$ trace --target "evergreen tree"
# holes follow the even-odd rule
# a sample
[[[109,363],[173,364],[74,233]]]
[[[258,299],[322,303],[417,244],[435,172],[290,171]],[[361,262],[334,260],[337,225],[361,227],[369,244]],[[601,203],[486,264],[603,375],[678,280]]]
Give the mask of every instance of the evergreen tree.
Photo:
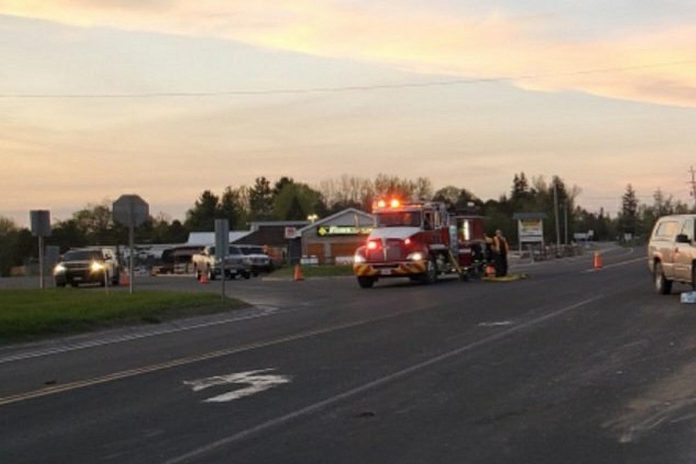
[[[292,198],[290,205],[285,216],[285,220],[305,220],[309,214],[305,211],[302,206],[299,198],[296,194]]]
[[[173,220],[169,228],[168,237],[167,235],[166,243],[184,243],[188,238],[189,230],[178,220]]]
[[[230,228],[234,229],[241,225],[241,205],[239,192],[228,186],[224,191],[220,200],[219,211],[219,217],[228,220]]]
[[[272,217],[274,198],[273,192],[268,179],[264,177],[259,177],[255,179],[254,185],[249,192],[249,201],[251,220],[267,220]]]
[[[187,211],[186,216],[186,227],[192,231],[214,231],[214,222],[219,213],[219,198],[209,190],[204,190],[192,208]]]
[[[635,234],[638,226],[638,201],[636,197],[636,193],[631,184],[627,184],[626,191],[622,197],[622,205],[620,221],[619,222],[622,233]]]

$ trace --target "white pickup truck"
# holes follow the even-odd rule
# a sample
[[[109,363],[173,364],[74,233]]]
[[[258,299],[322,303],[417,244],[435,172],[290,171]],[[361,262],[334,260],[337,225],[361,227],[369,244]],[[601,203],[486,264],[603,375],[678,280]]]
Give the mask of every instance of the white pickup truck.
[[[205,274],[209,280],[214,280],[221,275],[223,266],[220,260],[215,257],[215,246],[207,246],[199,253],[193,255],[192,260],[196,277],[198,279]],[[224,261],[224,268],[225,276],[233,279],[239,276],[248,279],[252,276],[251,263],[248,257],[244,255],[240,249],[234,245],[230,245],[227,256]]]
[[[648,262],[649,268],[653,275],[653,281],[656,291],[661,294],[670,294],[673,282],[678,282],[690,285],[696,290],[696,215],[692,214],[662,216],[654,226],[648,246]]]

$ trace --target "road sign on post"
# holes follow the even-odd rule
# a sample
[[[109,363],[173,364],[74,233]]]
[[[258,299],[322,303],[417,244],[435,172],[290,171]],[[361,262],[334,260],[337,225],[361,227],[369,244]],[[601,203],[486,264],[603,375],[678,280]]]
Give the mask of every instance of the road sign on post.
[[[146,222],[149,216],[149,206],[147,202],[143,200],[140,196],[131,194],[132,195],[123,195],[113,203],[113,216],[115,221],[123,225],[137,227]]]
[[[221,298],[224,302],[225,294],[225,259],[229,251],[229,221],[226,219],[215,219],[215,257],[216,261],[219,260],[220,264],[220,272],[222,289],[221,292]]]
[[[132,294],[134,290],[134,258],[135,254],[134,249],[134,228],[143,224],[149,218],[149,205],[139,195],[130,194],[128,195],[123,195],[113,203],[112,208],[114,220],[119,223],[128,227],[129,231],[129,292]]]
[[[40,290],[45,288],[44,265],[44,238],[51,235],[50,215],[50,211],[46,210],[32,210],[30,213],[30,218],[32,235],[38,237],[38,245],[40,286]]]

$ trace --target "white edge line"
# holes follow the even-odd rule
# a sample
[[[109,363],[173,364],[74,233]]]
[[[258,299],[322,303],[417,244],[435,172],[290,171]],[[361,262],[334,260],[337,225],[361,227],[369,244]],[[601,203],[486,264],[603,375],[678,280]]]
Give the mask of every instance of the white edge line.
[[[331,397],[295,411],[226,437],[169,460],[163,464],[178,464],[208,453],[222,447],[244,439],[249,436],[283,424],[302,416],[307,415],[364,392],[391,382],[417,371],[494,341],[498,341],[525,329],[539,324],[545,321],[559,316],[570,311],[597,301],[603,298],[602,294],[597,296],[563,308],[527,322],[502,331],[432,358]]]
[[[375,318],[345,323],[338,325],[307,331],[263,342],[258,342],[210,352],[199,355],[180,358],[153,365],[116,372],[99,377],[62,384],[37,390],[15,394],[0,398],[0,406],[27,400],[56,394],[119,380],[203,361],[237,354],[248,351],[305,339],[337,331],[383,321],[431,309],[433,307],[427,307],[398,313]]]
[[[156,336],[165,335],[193,330],[237,322],[241,322],[269,316],[277,313],[277,310],[269,309],[263,309],[259,313],[246,316],[226,318],[226,319],[195,324],[182,327],[175,327],[164,329],[156,329],[142,333],[116,336],[109,338],[105,338],[73,344],[65,346],[22,352],[14,355],[0,356],[0,364],[2,364],[52,355],[85,349],[137,340]]]

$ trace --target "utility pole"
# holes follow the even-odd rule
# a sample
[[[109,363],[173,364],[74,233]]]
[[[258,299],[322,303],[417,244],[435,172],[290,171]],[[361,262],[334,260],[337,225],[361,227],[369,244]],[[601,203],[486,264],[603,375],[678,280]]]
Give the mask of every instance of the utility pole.
[[[557,183],[555,181],[553,186],[554,192],[554,209],[555,223],[556,233],[557,255],[558,253],[558,248],[560,248],[561,239],[560,238],[559,211],[558,198]]]
[[[564,202],[564,244],[568,246],[568,240],[569,236],[568,231],[568,201]]]
[[[691,166],[689,171],[691,175],[691,181],[686,183],[691,185],[691,190],[690,194],[693,199],[694,203],[694,207],[696,208],[696,170],[694,170],[693,166]]]

